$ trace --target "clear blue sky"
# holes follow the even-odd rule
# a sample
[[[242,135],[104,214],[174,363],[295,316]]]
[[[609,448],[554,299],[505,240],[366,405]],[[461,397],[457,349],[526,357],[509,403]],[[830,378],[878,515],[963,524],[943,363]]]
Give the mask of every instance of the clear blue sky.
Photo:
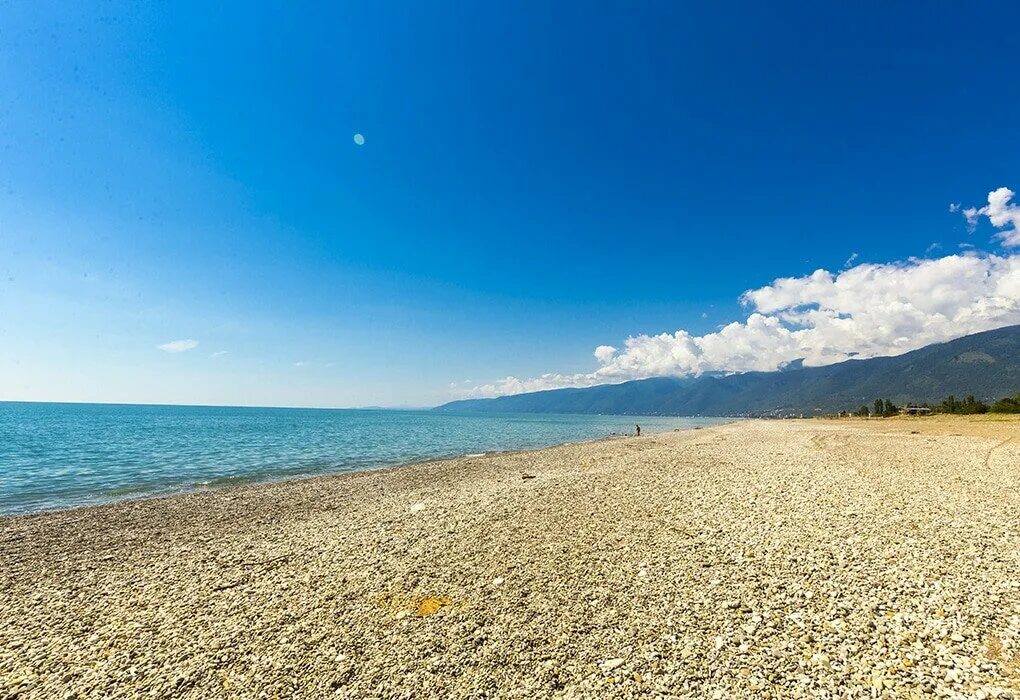
[[[854,252],[860,261],[889,262],[970,243],[989,248],[990,229],[969,234],[964,219],[947,211],[950,202],[980,205],[991,188],[1020,184],[1020,92],[1017,88],[1017,3],[626,3],[549,7],[549,3],[349,3],[340,8],[252,3],[14,3],[0,4],[0,399],[320,405],[431,404],[451,398],[449,383],[594,369],[593,348],[639,334],[685,329],[697,335],[748,315],[737,301],[742,291],[818,269],[839,270]],[[185,338],[199,343],[185,352],[165,353],[156,346]]]

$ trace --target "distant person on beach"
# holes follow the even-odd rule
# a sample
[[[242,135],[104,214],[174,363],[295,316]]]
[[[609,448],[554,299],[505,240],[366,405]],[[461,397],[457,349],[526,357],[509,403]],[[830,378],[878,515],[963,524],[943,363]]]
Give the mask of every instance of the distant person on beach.
[[[638,436],[638,438],[641,434],[641,429],[639,425],[635,425],[636,429],[636,436]]]

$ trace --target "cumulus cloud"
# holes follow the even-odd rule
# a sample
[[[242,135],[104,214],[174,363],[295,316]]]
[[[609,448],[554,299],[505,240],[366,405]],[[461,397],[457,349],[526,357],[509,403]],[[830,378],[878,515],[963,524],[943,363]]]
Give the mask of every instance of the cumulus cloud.
[[[156,346],[160,350],[170,353],[179,353],[193,349],[199,345],[198,341],[191,339],[181,339],[172,341]]]
[[[605,365],[612,361],[617,352],[617,348],[607,345],[600,345],[595,350],[593,354],[600,365]]]
[[[901,354],[923,346],[990,329],[1020,323],[1020,255],[997,255],[966,252],[933,259],[913,258],[907,261],[884,264],[862,264],[834,273],[822,269],[803,277],[777,279],[767,286],[747,291],[740,298],[749,311],[747,318],[721,327],[718,331],[695,337],[686,331],[629,337],[621,350],[603,344],[593,352],[600,366],[591,373],[549,374],[523,379],[512,376],[457,392],[462,397],[486,397],[566,387],[580,387],[659,376],[696,376],[709,372],[773,371],[794,360],[803,359],[806,366],[820,366],[849,359]]]
[[[961,210],[972,230],[977,224],[981,216],[986,216],[995,228],[1004,229],[997,233],[996,237],[1001,240],[1003,245],[1009,247],[1020,246],[1020,207],[1010,201],[1015,193],[1006,187],[1001,187],[987,194],[987,205],[979,208],[973,207]],[[958,205],[955,211],[960,211]]]

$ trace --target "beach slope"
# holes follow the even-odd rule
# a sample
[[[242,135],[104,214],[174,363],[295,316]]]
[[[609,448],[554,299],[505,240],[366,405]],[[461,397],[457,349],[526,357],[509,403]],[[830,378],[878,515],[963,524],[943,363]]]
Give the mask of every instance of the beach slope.
[[[959,693],[971,697],[1020,697],[1020,422],[1011,419],[925,419],[740,422],[710,429],[570,445],[538,451],[464,458],[386,470],[0,520],[0,697],[630,697],[926,697]]]

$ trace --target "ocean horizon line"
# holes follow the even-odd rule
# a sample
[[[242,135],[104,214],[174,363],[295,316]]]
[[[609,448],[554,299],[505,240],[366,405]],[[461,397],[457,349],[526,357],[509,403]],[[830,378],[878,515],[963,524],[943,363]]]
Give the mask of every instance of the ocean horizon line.
[[[362,406],[313,406],[291,405],[208,403],[178,403],[156,402],[111,401],[45,400],[0,399],[0,404],[43,404],[68,405],[123,406],[155,407],[194,408],[282,409],[333,410],[429,411],[443,404],[438,404],[434,406],[384,406],[380,405]]]

